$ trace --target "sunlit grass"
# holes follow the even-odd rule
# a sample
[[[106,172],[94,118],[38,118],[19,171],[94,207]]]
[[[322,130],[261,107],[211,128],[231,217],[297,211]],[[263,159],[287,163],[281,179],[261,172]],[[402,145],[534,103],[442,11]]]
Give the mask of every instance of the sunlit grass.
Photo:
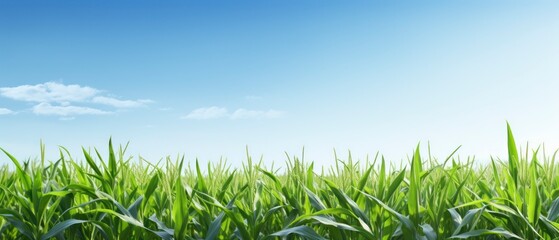
[[[83,151],[84,162],[74,161],[66,149],[61,148],[59,160],[52,161],[45,160],[43,147],[39,161],[20,161],[5,151],[5,156],[12,161],[11,166],[0,166],[0,239],[280,239],[445,239],[450,238],[505,239],[559,239],[559,180],[554,156],[546,156],[537,150],[521,154],[517,149],[512,133],[508,127],[508,160],[492,159],[488,165],[480,167],[470,159],[460,163],[453,154],[440,161],[432,157],[422,158],[418,147],[409,163],[402,168],[396,168],[379,156],[365,163],[360,163],[350,158],[337,161],[329,170],[315,169],[313,164],[294,158],[287,158],[284,172],[265,168],[260,162],[254,162],[249,155],[241,168],[232,170],[223,160],[202,167],[197,162],[189,164],[182,159],[168,159],[156,164],[145,161],[136,162],[125,156],[126,146],[116,149],[109,141],[109,153],[104,155],[96,151]]]

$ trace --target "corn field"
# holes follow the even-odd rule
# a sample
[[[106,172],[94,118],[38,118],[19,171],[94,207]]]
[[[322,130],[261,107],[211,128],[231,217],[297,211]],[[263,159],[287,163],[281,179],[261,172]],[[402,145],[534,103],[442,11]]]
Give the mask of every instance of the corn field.
[[[508,125],[508,160],[494,159],[484,165],[476,164],[472,158],[460,162],[454,154],[440,161],[431,157],[422,157],[418,147],[407,164],[397,167],[378,156],[364,164],[351,159],[339,160],[329,169],[318,169],[300,159],[287,157],[285,170],[270,169],[248,157],[241,168],[231,169],[223,160],[201,168],[198,162],[188,164],[182,159],[165,159],[156,164],[144,160],[134,161],[125,154],[126,146],[114,149],[110,140],[108,154],[83,150],[83,161],[73,160],[67,149],[60,147],[60,158],[54,162],[45,160],[43,147],[39,158],[34,161],[20,161],[5,151],[5,159],[13,163],[0,169],[0,239],[291,239],[559,239],[559,180],[555,158],[537,150],[519,152]]]

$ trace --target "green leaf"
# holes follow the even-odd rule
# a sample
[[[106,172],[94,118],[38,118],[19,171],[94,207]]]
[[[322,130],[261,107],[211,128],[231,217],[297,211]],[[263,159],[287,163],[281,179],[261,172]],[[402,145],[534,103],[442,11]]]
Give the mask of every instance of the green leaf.
[[[109,172],[111,179],[114,179],[116,176],[118,172],[118,167],[114,151],[112,142],[112,138],[110,138],[109,141],[109,161],[108,165],[109,169]]]
[[[175,237],[177,239],[184,239],[186,235],[186,226],[188,222],[187,218],[188,214],[187,204],[187,198],[186,193],[179,175],[176,181],[175,186],[175,200],[173,204],[172,214],[174,223]]]
[[[137,198],[135,202],[130,205],[127,210],[132,217],[136,219],[138,218],[138,208],[141,204],[144,198],[142,197],[144,196],[141,196]]]
[[[471,231],[457,235],[452,236],[449,238],[454,239],[466,239],[483,236],[490,235],[494,235],[501,236],[506,238],[523,239],[517,235],[506,230],[500,227],[498,227],[491,230],[484,229]]]
[[[428,240],[436,240],[437,238],[437,234],[431,225],[427,224],[423,224],[419,226],[422,228],[423,233],[427,239]]]
[[[420,177],[422,170],[422,165],[421,158],[419,152],[419,144],[414,153],[411,166],[410,179],[408,197],[408,201],[407,205],[408,207],[408,211],[410,215],[410,218],[417,226],[420,222],[420,218],[419,214],[420,210],[421,195],[420,194],[421,190],[421,186]]]
[[[66,229],[72,226],[73,225],[80,224],[88,222],[87,220],[70,219],[62,222],[60,222],[52,227],[45,235],[41,236],[41,240],[46,240],[51,238],[61,233]]]
[[[326,240],[326,238],[322,237],[316,233],[313,229],[307,226],[298,226],[286,229],[277,232],[270,235],[272,237],[280,237],[285,238],[289,236],[290,235],[297,235],[305,239],[316,240]]]
[[[196,164],[197,180],[197,188],[198,190],[203,192],[206,193],[208,192],[204,179],[204,177],[201,172],[198,160],[196,160]]]
[[[218,236],[220,232],[222,222],[225,216],[225,213],[223,212],[219,214],[210,225],[206,233],[207,234],[205,240],[210,240],[217,239]]]
[[[394,196],[397,189],[401,184],[403,181],[404,180],[406,171],[405,168],[396,176],[396,177],[392,182],[389,187],[386,195],[384,196],[388,197],[383,200],[387,201]]]
[[[13,163],[16,167],[16,172],[19,180],[23,182],[23,186],[24,186],[26,190],[28,190],[32,188],[32,182],[31,178],[24,170],[17,159],[6,151],[4,149],[0,148],[8,157]]]
[[[527,217],[530,223],[534,225],[536,224],[538,220],[541,213],[541,202],[538,191],[537,179],[535,178],[538,176],[537,167],[537,150],[533,154],[532,161],[530,165],[529,173],[530,177],[530,187],[528,199],[527,212]]]
[[[15,211],[10,209],[0,209],[0,216],[4,217],[11,225],[15,227],[18,231],[29,239],[35,239],[32,228],[31,227],[18,212]]]
[[[463,219],[455,230],[453,234],[453,235],[457,235],[461,231],[463,227],[468,226],[470,226],[470,230],[476,227],[476,219],[478,219],[485,210],[487,206],[482,206],[484,207],[474,209],[470,209],[466,214]]]
[[[519,157],[516,146],[512,131],[510,126],[508,122],[507,123],[507,137],[508,135],[507,141],[508,149],[509,163],[509,167],[508,167],[510,174],[512,177],[514,181],[515,186],[518,186],[518,182],[519,162]]]
[[[311,205],[317,210],[321,210],[326,209],[326,207],[319,197],[309,189],[305,187],[304,188],[305,192],[306,192],[309,199]]]
[[[149,221],[150,220],[156,224],[158,228],[166,233],[171,236],[174,236],[174,230],[170,228],[167,227],[164,222],[160,221],[154,213],[153,215],[149,217]]]
[[[91,156],[85,149],[86,148],[82,148],[83,153],[87,163],[93,169],[96,174],[100,177],[102,176],[102,174],[100,170],[95,162]]]
[[[358,231],[357,229],[349,225],[342,223],[334,221],[336,220],[332,217],[328,217],[323,215],[321,216],[312,216],[311,218],[315,220],[324,225],[336,227],[336,228],[345,230],[354,231]]]
[[[408,231],[412,233],[416,233],[416,229],[414,223],[407,217],[392,208],[380,200],[375,197],[363,192],[361,193],[366,196],[368,198],[374,201],[378,204],[383,208],[396,217],[400,222],[404,228]]]
[[[552,221],[556,221],[559,217],[559,197],[554,200],[553,201],[550,208],[549,207],[547,218]]]
[[[149,182],[144,194],[145,198],[145,201],[143,202],[147,203],[152,194],[154,193],[158,185],[159,181],[159,176],[158,174],[154,174],[154,175]]]
[[[357,188],[358,191],[355,191],[355,192],[352,197],[357,200],[360,195],[360,191],[364,191],[363,190],[366,184],[370,179],[369,177],[373,168],[372,164],[363,174],[361,177],[361,178],[358,183]]]
[[[342,191],[332,182],[328,180],[324,179],[322,180],[329,186],[331,190],[343,207],[349,207],[355,214],[359,218],[361,226],[369,230],[371,229],[368,225],[370,222],[368,215],[363,211],[355,201],[348,196]]]

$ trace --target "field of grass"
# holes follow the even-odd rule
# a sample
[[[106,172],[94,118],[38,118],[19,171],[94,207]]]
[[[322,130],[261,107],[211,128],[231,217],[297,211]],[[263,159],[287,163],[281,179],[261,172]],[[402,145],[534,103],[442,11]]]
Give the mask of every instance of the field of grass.
[[[481,167],[470,159],[460,163],[452,156],[440,161],[430,157],[422,157],[417,149],[409,164],[402,168],[393,166],[379,156],[368,163],[353,162],[352,158],[338,161],[331,169],[319,170],[297,158],[287,159],[284,173],[264,168],[249,157],[240,169],[231,169],[222,161],[201,168],[196,162],[191,169],[182,159],[168,159],[158,164],[142,161],[138,162],[126,157],[124,148],[113,149],[111,142],[107,156],[96,151],[83,151],[83,162],[73,160],[66,149],[61,148],[60,159],[51,162],[44,159],[44,149],[38,161],[20,161],[5,151],[6,155],[14,164],[0,168],[0,239],[264,239],[519,239],[559,239],[559,180],[555,155],[549,156],[535,151],[519,154],[511,131],[508,127],[508,160],[495,159]]]

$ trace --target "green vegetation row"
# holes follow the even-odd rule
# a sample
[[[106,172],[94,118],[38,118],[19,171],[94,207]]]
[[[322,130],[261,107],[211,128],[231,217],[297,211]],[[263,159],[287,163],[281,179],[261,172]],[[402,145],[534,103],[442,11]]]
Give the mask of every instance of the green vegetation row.
[[[351,158],[343,161],[339,160],[327,171],[317,172],[312,163],[308,164],[296,158],[288,158],[285,172],[264,168],[249,157],[240,169],[231,169],[222,160],[201,169],[197,161],[192,168],[181,159],[172,160],[168,158],[157,164],[133,160],[125,155],[126,146],[114,149],[110,141],[108,156],[104,157],[97,151],[83,151],[84,162],[74,161],[68,151],[61,146],[59,160],[49,162],[44,160],[44,146],[39,160],[21,162],[4,150],[13,165],[0,167],[0,239],[428,239],[559,239],[559,181],[555,155],[548,157],[536,150],[520,155],[508,125],[508,160],[493,159],[486,165],[481,167],[470,158],[461,163],[452,155],[441,161],[431,157],[423,158],[417,148],[406,167],[396,167],[379,157],[367,163],[354,162]]]

